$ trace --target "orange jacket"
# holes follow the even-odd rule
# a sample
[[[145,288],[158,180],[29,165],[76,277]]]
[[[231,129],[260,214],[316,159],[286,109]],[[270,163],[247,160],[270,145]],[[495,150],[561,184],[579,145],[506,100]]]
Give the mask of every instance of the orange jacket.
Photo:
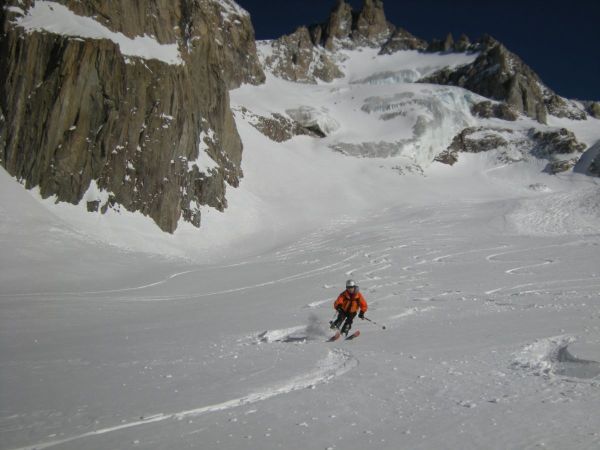
[[[347,313],[356,313],[359,309],[365,314],[368,308],[367,303],[362,294],[363,293],[358,292],[352,296],[346,289],[338,297],[334,303],[334,309],[337,309],[339,305]]]

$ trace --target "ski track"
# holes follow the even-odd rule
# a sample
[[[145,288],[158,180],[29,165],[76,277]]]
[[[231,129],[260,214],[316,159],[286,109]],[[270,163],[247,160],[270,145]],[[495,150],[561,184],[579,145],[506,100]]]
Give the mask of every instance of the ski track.
[[[266,281],[262,283],[235,288],[204,293],[199,293],[171,296],[151,296],[134,298],[128,297],[117,297],[111,296],[104,299],[106,300],[116,301],[141,302],[170,301],[195,299],[205,297],[235,293],[277,284],[309,278],[321,274],[331,272],[337,272],[350,266],[346,263],[359,255],[356,253],[340,261],[314,269],[285,277],[279,279]],[[163,284],[178,276],[191,273],[199,272],[206,269],[199,269],[178,273],[171,275],[163,280],[141,286],[114,290],[93,291],[85,292],[42,293],[20,294],[2,294],[0,297],[18,297],[59,296],[101,295],[115,293],[121,293],[145,289]]]
[[[333,303],[333,299],[327,298],[327,299],[315,301],[307,304],[307,305],[304,306],[304,308],[314,309],[319,307],[330,302]]]
[[[467,251],[454,253],[437,257],[432,260],[432,262],[440,263],[444,258],[445,259],[453,257],[458,256],[469,254],[476,253],[493,250],[496,250],[509,247],[506,245],[502,245],[502,246],[490,248],[480,248],[474,249]]]
[[[506,263],[510,263],[521,262],[520,260],[512,261],[514,260],[497,260],[497,258],[501,256],[514,254],[521,253],[528,253],[534,251],[552,248],[563,247],[585,243],[585,241],[579,240],[568,242],[567,243],[547,245],[548,246],[531,247],[522,249],[518,249],[505,252],[491,254],[486,257],[486,260],[492,262]]]
[[[236,288],[199,294],[191,294],[175,296],[150,297],[130,298],[107,298],[107,300],[113,300],[131,302],[149,302],[172,301],[194,300],[199,298],[236,293],[249,290],[274,285],[276,284],[299,280],[310,278],[321,273],[336,272],[336,268],[329,270],[317,273],[305,274],[301,276],[297,275],[276,280],[269,281],[255,285],[252,285]],[[341,269],[346,267],[344,264]]]
[[[557,261],[551,260],[547,260],[541,263],[534,264],[522,266],[510,269],[505,271],[506,274],[514,275],[515,273],[524,269],[534,268],[536,267],[540,267],[551,264],[555,263]]]
[[[306,334],[307,326],[297,326],[288,328],[273,330],[266,331],[253,335],[250,339],[257,343],[271,343],[284,341],[297,333],[302,332]]]
[[[600,279],[592,277],[593,278],[580,278],[574,279],[554,280],[542,282],[528,283],[517,285],[510,287],[503,287],[497,288],[490,290],[484,292],[485,295],[490,295],[495,294],[499,292],[508,291],[518,290],[524,288],[564,283],[568,285],[568,284],[573,283],[579,283],[589,281],[600,281]],[[529,292],[536,292],[540,290],[530,290]]]
[[[358,366],[359,362],[349,352],[339,349],[329,350],[328,355],[318,363],[316,369],[306,374],[294,378],[288,381],[256,393],[215,404],[178,412],[165,414],[161,413],[152,415],[140,420],[125,423],[112,427],[104,428],[64,439],[40,443],[28,446],[11,449],[12,450],[39,450],[52,447],[87,438],[103,435],[122,430],[150,424],[172,420],[179,421],[188,417],[193,417],[240,407],[269,399],[281,395],[318,386],[344,374]]]
[[[0,294],[0,297],[34,297],[51,295],[64,296],[92,295],[107,294],[130,292],[133,291],[146,289],[164,284],[171,280],[180,276],[202,271],[204,269],[199,269],[195,270],[190,270],[172,274],[161,280],[151,283],[139,286],[111,290],[91,291],[81,291],[77,292],[73,291],[69,292],[39,293],[30,293],[8,294]]]
[[[137,299],[123,299],[130,301],[162,301],[181,300],[194,299],[212,296],[235,293],[277,284],[309,278],[321,274],[331,272],[336,272],[346,267],[345,262],[350,260],[357,256],[355,254],[342,261],[315,269],[274,280],[267,281],[262,283],[235,288],[211,292],[205,293],[176,296],[157,297],[153,298],[152,297]]]
[[[66,438],[13,449],[11,450],[29,450],[51,448],[79,440],[87,439],[141,426],[182,420],[186,418],[229,410],[325,383],[336,377],[341,376],[359,365],[359,361],[349,352],[337,348],[330,351],[313,370],[247,395],[218,403],[178,412],[154,414],[142,419],[96,430]],[[239,292],[308,278],[328,273],[337,273],[352,266],[350,262],[361,256],[369,259],[368,263],[345,272],[347,276],[369,269],[363,274],[366,279],[374,280],[373,274],[395,267],[396,255],[390,255],[390,250],[405,248],[408,244],[388,246],[392,238],[385,239],[387,247],[381,251],[373,250],[362,254],[363,245],[355,245],[345,249],[351,254],[342,260],[306,271],[273,280],[236,288],[187,295],[134,298],[122,297],[106,297],[111,300],[126,301],[167,301],[192,299]],[[513,357],[512,368],[526,373],[538,375],[553,375],[561,360],[556,356],[572,342],[570,338],[563,340],[556,338],[545,339],[542,344],[525,347]],[[410,256],[416,263],[401,268],[402,272],[411,270],[411,274],[393,276],[394,281],[370,286],[374,290],[401,285],[429,272],[422,271],[415,274],[419,266],[434,263],[446,263],[446,259],[477,253],[509,248],[508,244],[497,247],[474,249],[432,257],[442,251],[426,248],[423,254]],[[307,326],[301,325],[283,329],[265,331],[248,336],[237,342],[258,344],[289,343],[311,340],[307,333]],[[556,289],[573,283],[598,282],[599,278],[588,277],[521,284],[509,287],[502,287],[486,291],[486,295],[515,291],[524,294],[539,292],[543,289],[521,289],[552,286]],[[140,286],[113,290],[72,293],[62,293],[66,295],[96,295],[128,292],[147,289],[164,284],[178,277],[207,269],[198,269],[175,273],[161,280]],[[489,255],[484,259],[491,263],[505,263],[518,262],[497,259],[503,256],[577,244],[583,241],[575,241],[569,243],[502,252]],[[397,314],[389,316],[386,320],[395,321],[411,317],[416,318],[437,308],[433,306],[408,308]],[[503,271],[509,275],[519,275],[520,271],[557,263],[552,258],[540,262],[511,268]],[[312,248],[288,252],[285,256],[277,254],[282,260],[288,260],[294,256],[305,256],[316,250],[323,251],[322,247],[309,242],[307,246]],[[300,308],[314,309],[332,302],[333,297],[307,303]],[[373,306],[387,299],[397,297],[398,293],[386,294],[369,302]],[[43,294],[22,294],[18,296],[34,296]],[[445,292],[437,296],[449,295],[453,292]],[[315,256],[311,261],[318,262],[319,258]],[[426,298],[432,300],[436,296]]]
[[[383,264],[382,266],[365,273],[365,276],[370,279],[376,279],[376,277],[373,277],[373,274],[379,272],[389,269],[393,267],[393,264]]]
[[[435,309],[435,307],[433,306],[430,306],[421,308],[417,307],[414,307],[410,308],[403,312],[389,317],[388,320],[394,320],[398,319],[403,318],[417,314],[427,312]]]
[[[178,277],[189,274],[205,271],[207,268],[201,268],[197,269],[173,273],[162,280],[138,286],[117,289],[107,290],[85,291],[50,292],[43,292],[8,294],[0,294],[0,297],[32,297],[53,295],[60,296],[98,295],[120,293],[141,290],[165,284],[170,281]],[[217,270],[247,265],[254,263],[251,261],[244,261],[236,263],[219,266],[213,266],[209,267],[208,270]]]

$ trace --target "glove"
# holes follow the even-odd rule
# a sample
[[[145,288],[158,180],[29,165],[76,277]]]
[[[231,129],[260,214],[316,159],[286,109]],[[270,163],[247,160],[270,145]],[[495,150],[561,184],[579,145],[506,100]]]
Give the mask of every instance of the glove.
[[[341,306],[337,306],[339,307],[336,307],[336,311],[340,312],[338,313],[343,313],[344,311],[342,307]]]
[[[360,311],[359,315],[358,315],[360,319],[364,319],[364,312],[362,311]]]

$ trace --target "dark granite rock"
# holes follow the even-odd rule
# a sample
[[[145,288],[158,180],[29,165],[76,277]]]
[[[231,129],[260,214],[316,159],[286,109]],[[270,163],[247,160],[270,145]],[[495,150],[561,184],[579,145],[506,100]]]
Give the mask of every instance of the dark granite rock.
[[[425,50],[427,47],[427,42],[416,37],[407,31],[401,28],[397,28],[386,43],[382,47],[379,54],[392,54],[398,51],[407,50]]]
[[[109,208],[122,206],[129,211],[137,211],[152,218],[163,231],[174,232],[181,217],[197,226],[201,223],[199,205],[208,205],[221,210],[226,207],[225,184],[237,186],[242,175],[241,166],[242,146],[229,106],[229,89],[243,82],[258,83],[265,79],[255,51],[254,35],[249,16],[234,3],[225,11],[223,2],[205,1],[160,2],[153,0],[99,2],[91,0],[67,0],[60,2],[77,14],[92,17],[111,30],[130,37],[153,36],[159,44],[176,44],[181,58],[180,64],[123,55],[118,44],[108,40],[74,38],[45,31],[27,32],[15,23],[15,14],[2,10],[2,38],[0,42],[0,115],[0,162],[12,176],[24,181],[27,188],[38,186],[43,197],[56,195],[59,201],[77,204],[85,198],[88,210],[104,212]],[[193,163],[205,151],[216,163],[210,171]],[[88,189],[93,185],[108,195],[109,201],[88,197],[95,194]],[[11,5],[27,10],[33,2],[11,1]]]
[[[541,156],[560,154],[568,154],[581,152],[587,148],[586,144],[578,142],[573,132],[564,128],[561,128],[557,130],[547,131],[543,131],[532,129],[528,132],[536,144],[536,153]]]
[[[512,121],[516,121],[519,115],[513,111],[507,104],[503,103],[494,103],[490,101],[484,101],[474,105],[471,109],[471,114],[484,118],[498,118],[503,120]]]
[[[453,69],[445,69],[425,78],[421,82],[449,85],[460,86],[486,97],[496,100],[505,102],[516,111],[524,114],[537,120],[542,123],[546,123],[546,111],[540,78],[515,55],[507,50],[502,44],[489,37],[485,37],[479,43],[480,54],[473,63]]]
[[[588,111],[591,116],[597,119],[600,119],[600,102],[591,102],[588,108]]]

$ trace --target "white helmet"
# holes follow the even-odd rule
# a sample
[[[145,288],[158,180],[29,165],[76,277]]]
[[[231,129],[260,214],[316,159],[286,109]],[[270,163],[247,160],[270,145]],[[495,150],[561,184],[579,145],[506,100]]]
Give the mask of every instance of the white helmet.
[[[346,281],[346,288],[358,288],[358,285],[354,280],[350,279]]]

